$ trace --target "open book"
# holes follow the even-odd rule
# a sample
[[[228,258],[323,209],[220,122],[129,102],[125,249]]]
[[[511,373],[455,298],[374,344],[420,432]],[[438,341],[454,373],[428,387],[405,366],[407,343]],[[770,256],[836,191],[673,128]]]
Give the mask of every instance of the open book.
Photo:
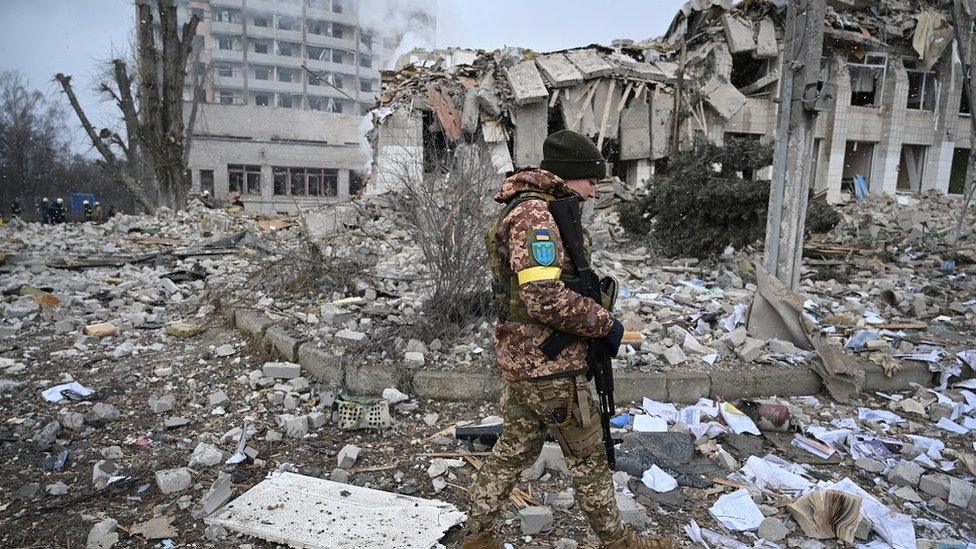
[[[808,537],[819,539],[837,538],[852,544],[860,518],[861,497],[839,491],[827,490],[817,490],[806,495],[786,507]]]

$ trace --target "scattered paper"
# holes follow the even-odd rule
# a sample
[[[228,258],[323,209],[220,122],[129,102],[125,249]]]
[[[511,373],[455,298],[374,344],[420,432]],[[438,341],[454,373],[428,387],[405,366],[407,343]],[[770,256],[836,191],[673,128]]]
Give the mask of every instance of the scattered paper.
[[[914,446],[921,449],[931,458],[935,460],[939,460],[943,459],[941,451],[945,449],[945,444],[941,441],[933,438],[917,435],[906,435],[912,442]]]
[[[730,403],[726,402],[722,404],[720,411],[722,418],[732,431],[736,434],[749,433],[757,436],[761,434],[758,428],[750,418]]]
[[[94,394],[94,391],[86,387],[75,381],[58,385],[47,389],[42,392],[42,397],[49,402],[59,402],[65,398],[73,400],[81,400]]]
[[[667,420],[661,418],[648,415],[635,415],[633,421],[633,430],[637,432],[667,432],[668,428]]]
[[[836,451],[832,446],[816,440],[797,434],[792,441],[792,445],[816,456],[822,459],[829,459]]]
[[[752,547],[722,534],[706,528],[701,528],[693,519],[690,524],[684,527],[686,533],[691,540],[700,545],[705,549],[752,549]]]
[[[862,407],[858,409],[858,418],[863,421],[867,421],[875,423],[885,423],[891,425],[895,425],[906,422],[906,420],[891,412],[883,410],[875,410]]]
[[[806,479],[766,460],[755,456],[750,456],[739,472],[752,482],[762,489],[768,489],[798,496],[812,489],[812,483]]]
[[[659,417],[671,422],[676,421],[678,412],[675,405],[671,403],[663,403],[644,397],[641,408],[642,407],[648,415]]]
[[[651,468],[645,471],[642,477],[642,481],[644,485],[658,493],[664,493],[676,489],[678,485],[677,481],[670,475],[661,469],[656,465],[652,465]]]
[[[936,424],[936,426],[947,431],[957,434],[963,435],[968,433],[969,429],[947,418],[943,417]]]
[[[245,420],[241,434],[234,452],[225,462],[225,464],[235,464],[243,462],[246,458],[246,454],[244,452],[246,445],[248,422]]]
[[[732,531],[748,531],[757,529],[765,517],[755,503],[747,490],[740,489],[732,493],[720,496],[713,506],[709,508],[710,514],[726,528]]]

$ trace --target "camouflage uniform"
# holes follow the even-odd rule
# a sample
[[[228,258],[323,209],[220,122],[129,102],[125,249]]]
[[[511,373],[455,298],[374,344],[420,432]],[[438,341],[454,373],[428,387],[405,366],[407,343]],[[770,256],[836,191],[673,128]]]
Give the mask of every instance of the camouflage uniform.
[[[564,272],[573,272],[572,264],[561,244],[557,228],[544,199],[530,199],[516,205],[489,236],[518,279],[518,297],[534,323],[519,322],[508,319],[496,326],[497,363],[506,382],[500,405],[505,424],[504,431],[469,491],[470,503],[468,527],[470,533],[490,531],[519,474],[537,459],[548,429],[558,441],[573,478],[578,503],[595,534],[605,543],[620,538],[625,532],[619,520],[612,482],[603,445],[599,411],[592,398],[585,376],[586,342],[581,339],[563,350],[555,360],[548,360],[538,347],[555,328],[589,338],[604,337],[614,323],[609,313],[599,304],[567,288],[561,278]],[[558,177],[547,171],[529,168],[518,171],[505,182],[494,200],[507,203],[525,192],[541,193],[557,198],[571,193]],[[554,260],[540,262],[532,252],[532,244],[540,238],[555,240],[556,256]]]

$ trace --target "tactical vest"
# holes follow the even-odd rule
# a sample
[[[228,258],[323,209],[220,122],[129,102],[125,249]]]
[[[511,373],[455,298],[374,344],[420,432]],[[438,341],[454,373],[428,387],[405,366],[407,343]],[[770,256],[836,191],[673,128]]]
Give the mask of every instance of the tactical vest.
[[[528,324],[539,324],[528,313],[518,291],[519,283],[517,273],[512,271],[509,262],[501,255],[496,238],[498,227],[517,205],[528,200],[544,200],[547,204],[556,198],[551,195],[540,192],[529,191],[518,194],[507,203],[497,218],[490,223],[485,237],[485,241],[491,269],[492,279],[492,289],[495,300],[496,308],[500,322],[514,322]],[[562,270],[559,280],[563,281],[569,288],[575,288],[578,284],[578,278],[573,269]],[[586,246],[587,256],[589,250]]]

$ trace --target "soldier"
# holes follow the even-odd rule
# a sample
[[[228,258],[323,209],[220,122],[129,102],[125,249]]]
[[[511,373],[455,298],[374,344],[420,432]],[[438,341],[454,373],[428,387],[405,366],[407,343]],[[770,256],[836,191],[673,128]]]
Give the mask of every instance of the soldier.
[[[88,200],[83,200],[83,208],[84,218],[86,222],[93,221],[94,216],[92,206]]]
[[[506,383],[500,402],[505,428],[469,491],[470,507],[463,549],[502,548],[492,535],[493,524],[521,471],[536,461],[549,430],[558,442],[572,475],[578,504],[603,548],[676,548],[672,539],[639,539],[631,527],[621,524],[603,442],[599,411],[592,398],[586,376],[587,345],[604,345],[612,357],[617,354],[624,329],[602,305],[571,290],[576,275],[547,202],[576,194],[582,201],[596,197],[595,183],[606,175],[606,164],[596,146],[585,136],[566,130],[551,134],[544,142],[541,169],[523,167],[505,181],[494,199],[506,205],[485,238],[492,264],[493,287],[499,307],[499,321],[496,327],[496,362]],[[539,347],[554,330],[582,336],[549,360]]]

